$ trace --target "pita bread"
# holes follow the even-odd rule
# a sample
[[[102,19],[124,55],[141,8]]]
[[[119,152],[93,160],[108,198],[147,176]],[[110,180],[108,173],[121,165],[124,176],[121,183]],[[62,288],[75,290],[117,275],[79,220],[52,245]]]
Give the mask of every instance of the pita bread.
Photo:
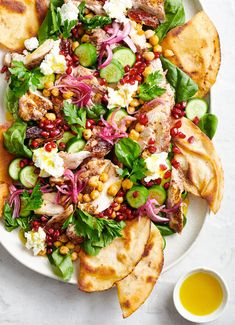
[[[184,186],[185,190],[195,195],[200,196],[206,200],[211,210],[215,213],[219,210],[223,195],[224,183],[224,176],[220,158],[217,154],[212,142],[193,122],[186,118],[182,118],[182,126],[180,130],[186,135],[185,139],[174,138],[174,141],[177,147],[181,150],[182,154],[175,156],[176,160],[180,162],[181,170],[184,181]],[[191,145],[187,140],[190,136],[194,136],[194,141]]]
[[[186,73],[198,84],[199,88],[197,95],[197,97],[204,97],[209,91],[212,86],[215,82],[220,66],[221,58],[219,37],[215,27],[204,11],[202,11],[197,14],[188,22],[182,26],[177,27],[171,30],[161,44],[163,48],[163,52],[168,49],[172,50],[174,52],[174,56],[168,58],[171,62],[180,68]]]
[[[163,256],[163,242],[162,237],[159,231],[156,226],[152,222],[150,236],[144,251],[142,258],[133,271],[125,278],[117,283],[118,296],[121,308],[123,312],[123,316],[124,318],[128,317],[140,307],[150,295],[157,280],[162,270],[163,266],[164,257]]]
[[[5,199],[8,197],[9,193],[8,185],[5,183],[1,183],[0,186],[0,218],[2,217],[3,207],[4,207]]]
[[[11,184],[12,181],[8,173],[8,167],[14,156],[8,153],[3,144],[3,132],[4,132],[8,129],[10,125],[6,124],[2,125],[0,125],[0,183],[4,183]]]
[[[80,260],[80,271],[78,281],[78,285],[80,290],[88,292],[102,291],[110,288],[118,281],[119,281],[128,275],[134,268],[141,258],[150,234],[150,218],[143,217],[139,219],[137,218],[130,221],[126,221],[126,227],[124,228],[122,233],[123,237],[117,238],[108,246],[102,249],[97,256],[90,256],[81,250],[79,254]]]
[[[16,1],[8,0],[0,0],[0,45],[12,51],[22,51],[24,48],[24,41],[36,35],[41,24],[42,23],[47,11],[47,0],[14,0]]]

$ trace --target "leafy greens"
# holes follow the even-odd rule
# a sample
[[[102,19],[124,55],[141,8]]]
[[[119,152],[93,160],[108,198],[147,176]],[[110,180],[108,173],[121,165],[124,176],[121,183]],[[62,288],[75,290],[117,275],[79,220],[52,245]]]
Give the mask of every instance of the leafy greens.
[[[85,128],[86,122],[86,109],[82,108],[79,109],[76,105],[73,104],[68,101],[64,101],[64,105],[63,109],[66,121],[70,124],[77,124],[82,127]]]
[[[29,224],[31,220],[31,216],[13,218],[13,213],[12,209],[9,205],[8,203],[5,203],[3,210],[3,214],[4,226],[7,231],[10,232],[19,227],[20,227],[25,230],[28,230],[29,228]]]
[[[208,113],[209,114],[205,114],[200,120],[198,126],[211,140],[213,138],[216,132],[218,124],[218,119],[216,116],[216,115]]]
[[[54,270],[54,273],[60,277],[65,281],[69,281],[74,271],[74,267],[71,258],[71,254],[68,254],[64,256],[59,253],[59,248],[55,250],[54,251],[51,255],[48,255],[48,258]]]
[[[85,17],[84,12],[86,5],[84,0],[79,6],[78,8],[79,10],[79,19],[83,24],[86,29],[94,29],[98,27],[102,28],[104,26],[112,23],[112,21],[110,17],[104,16],[95,15],[95,16],[91,18],[87,18]]]
[[[161,96],[167,90],[164,88],[162,88],[158,86],[159,84],[163,79],[162,73],[159,70],[148,75],[145,82],[140,86],[139,98],[145,101],[150,101],[157,97],[157,96]]]
[[[24,203],[22,207],[21,208],[21,213],[25,213],[38,209],[42,206],[43,201],[42,197],[42,193],[40,189],[40,185],[38,182],[34,188],[31,194],[27,191],[24,191],[21,197],[21,198]]]
[[[90,119],[92,119],[96,121],[99,121],[101,116],[103,116],[106,112],[106,110],[104,106],[100,104],[97,104],[91,107],[86,107],[87,117]]]

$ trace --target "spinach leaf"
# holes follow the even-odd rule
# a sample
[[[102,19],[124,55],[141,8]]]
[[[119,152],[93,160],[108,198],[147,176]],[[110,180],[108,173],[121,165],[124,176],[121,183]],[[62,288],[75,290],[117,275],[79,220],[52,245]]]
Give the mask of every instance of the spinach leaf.
[[[127,167],[131,169],[133,166],[134,161],[140,156],[141,150],[141,149],[138,143],[134,141],[129,138],[124,138],[120,140],[115,144],[115,153],[119,161],[120,162],[124,164]]]
[[[148,75],[145,82],[140,86],[140,89],[139,98],[145,101],[150,101],[157,97],[157,96],[161,96],[164,92],[165,94],[166,89],[159,87],[158,84],[162,81],[163,77],[161,72],[159,70]]]
[[[96,121],[99,121],[101,116],[103,116],[106,112],[106,110],[104,106],[100,104],[97,104],[91,107],[86,107],[87,117],[90,119],[92,119]]]
[[[211,139],[213,138],[216,132],[218,124],[218,119],[216,116],[216,115],[208,113],[209,114],[205,114],[200,120],[198,125],[201,130]]]
[[[160,232],[162,236],[170,236],[172,235],[176,233],[168,226],[170,225],[163,225],[155,224],[156,228],[157,227]]]
[[[10,207],[8,203],[7,202],[4,206],[3,210],[3,214],[4,226],[7,231],[10,232],[19,227],[25,230],[29,230],[29,224],[31,220],[31,216],[14,218],[12,216],[13,209]]]
[[[21,207],[21,212],[23,213],[31,211],[33,211],[40,208],[42,205],[43,201],[42,197],[42,193],[40,189],[40,185],[38,182],[34,188],[31,194],[27,191],[24,191],[22,194],[21,198],[23,199],[24,203],[22,209]]]
[[[69,254],[62,256],[59,252],[59,248],[58,248],[50,255],[48,255],[48,258],[54,270],[55,274],[62,278],[65,281],[69,281],[74,271],[74,267],[71,259],[71,255]]]
[[[102,27],[106,25],[111,24],[112,21],[110,17],[104,16],[95,15],[94,17],[90,18],[86,18],[84,14],[85,7],[86,5],[84,0],[79,6],[78,8],[79,10],[79,18],[80,22],[82,22],[84,27],[87,29],[94,29],[98,27],[102,28]]]
[[[17,121],[3,134],[4,140],[4,145],[7,150],[11,153],[17,155],[29,158],[33,157],[32,156],[32,152],[24,143],[26,136],[26,130],[27,124],[23,122],[19,121]]]
[[[70,124],[77,124],[85,128],[86,122],[86,111],[84,108],[80,108],[80,109],[75,105],[71,103],[68,101],[64,101],[64,105],[63,109],[66,121]]]
[[[185,14],[184,7],[182,1],[183,0],[166,0],[164,6],[165,11],[166,15],[166,21],[159,26],[156,31],[157,36],[159,37],[159,41],[161,42],[164,38],[169,30],[170,30],[177,26],[181,25],[185,23]]]
[[[165,58],[161,56],[161,60],[162,64],[164,70],[167,70],[166,78],[175,91],[175,99],[176,103],[183,102],[181,101],[186,101],[190,98],[195,95],[198,90],[198,86],[189,76],[176,66],[168,60]]]

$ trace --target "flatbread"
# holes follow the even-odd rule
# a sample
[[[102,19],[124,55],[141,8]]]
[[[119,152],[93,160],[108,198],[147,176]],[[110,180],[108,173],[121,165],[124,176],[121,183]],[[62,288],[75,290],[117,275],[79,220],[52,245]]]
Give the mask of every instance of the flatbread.
[[[164,259],[163,252],[163,240],[161,235],[159,231],[156,226],[152,222],[150,236],[144,251],[142,258],[133,271],[125,278],[117,283],[118,296],[121,308],[123,312],[123,316],[124,318],[128,317],[140,307],[150,295],[157,280],[162,270],[163,266]]]
[[[128,275],[134,268],[141,258],[150,234],[150,219],[142,216],[140,219],[136,218],[130,221],[126,221],[126,227],[124,228],[122,233],[123,237],[117,238],[108,246],[102,249],[97,256],[90,256],[81,250],[79,254],[80,260],[80,271],[78,281],[78,286],[80,290],[88,292],[102,291],[110,288],[118,281],[119,281]]]
[[[185,190],[195,195],[200,196],[206,200],[211,210],[215,213],[219,210],[223,195],[224,185],[224,176],[221,161],[216,151],[212,142],[193,122],[186,118],[182,118],[182,126],[180,130],[186,135],[186,139],[174,138],[174,142],[181,151],[183,153],[175,156],[176,160],[180,162],[180,168],[184,181],[184,186]],[[193,135],[195,141],[191,144],[186,140]]]
[[[0,186],[0,219],[2,216],[3,208],[5,203],[5,199],[8,197],[9,193],[9,188],[7,184],[5,183],[1,183]]]
[[[4,148],[3,141],[3,132],[4,132],[8,129],[10,125],[6,124],[2,125],[0,125],[0,183],[4,183],[11,184],[12,181],[8,173],[8,167],[14,156],[7,152],[8,151]]]
[[[16,1],[8,0],[0,0],[0,45],[12,51],[22,51],[24,48],[24,41],[36,35],[41,24],[46,14],[48,6],[48,0],[14,0]]]
[[[171,30],[161,44],[163,48],[163,52],[168,49],[173,50],[174,56],[168,58],[171,62],[180,68],[192,78],[199,86],[199,90],[196,96],[199,97],[204,97],[209,91],[212,86],[215,82],[220,66],[221,58],[219,37],[216,29],[212,22],[204,11],[202,11],[197,14],[188,22],[182,26],[177,27]]]

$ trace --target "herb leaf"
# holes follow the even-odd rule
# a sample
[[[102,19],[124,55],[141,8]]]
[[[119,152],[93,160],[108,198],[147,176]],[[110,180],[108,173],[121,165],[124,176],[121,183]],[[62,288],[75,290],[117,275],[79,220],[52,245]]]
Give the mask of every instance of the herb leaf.
[[[106,112],[106,110],[104,106],[100,104],[97,104],[91,107],[86,107],[87,117],[90,119],[92,119],[96,121],[100,120],[100,117],[104,115]]]
[[[213,138],[216,132],[218,123],[218,119],[216,116],[216,115],[208,113],[209,114],[205,114],[200,120],[198,126],[211,140]]]
[[[10,232],[19,227],[25,230],[28,230],[29,228],[29,224],[31,220],[31,216],[23,217],[13,218],[12,215],[13,210],[12,209],[7,202],[4,206],[3,210],[3,214],[4,226],[7,231]]]
[[[185,23],[185,14],[184,7],[182,1],[183,0],[166,0],[164,6],[166,17],[166,21],[157,28],[156,33],[159,38],[160,43],[163,40],[166,35],[168,31],[177,26],[181,25]]]
[[[63,32],[62,34],[65,39],[70,37],[70,35],[72,28],[76,26],[77,22],[77,20],[71,20],[73,21],[65,20],[63,27]]]
[[[24,205],[22,210],[21,208],[21,212],[24,213],[30,211],[32,211],[38,209],[42,206],[43,201],[42,197],[42,193],[40,189],[40,185],[38,182],[30,195],[28,191],[24,191],[22,195],[22,199],[24,200]]]
[[[104,16],[95,15],[94,17],[90,18],[86,18],[84,14],[85,7],[86,5],[84,0],[79,6],[78,8],[79,10],[79,19],[83,24],[86,29],[94,29],[98,27],[102,28],[102,27],[111,23],[112,21],[110,17]]]
[[[84,108],[80,108],[80,109],[75,105],[71,103],[68,101],[64,101],[64,107],[63,109],[65,116],[66,121],[70,124],[77,124],[85,128],[86,122],[86,111]]]
[[[124,169],[119,169],[118,171],[119,175],[123,178],[127,177],[128,178],[134,183],[135,183],[139,180],[140,180],[146,176],[147,170],[146,164],[144,159],[143,158],[139,158],[134,161],[131,169],[129,171],[127,168],[123,170]]]
[[[69,281],[74,271],[74,267],[71,259],[71,255],[69,254],[62,256],[59,252],[59,248],[58,248],[50,255],[48,255],[48,258],[50,262],[53,267],[55,274],[62,278],[65,281]]]
[[[161,72],[160,71],[156,71],[156,72],[150,74],[146,79],[145,83],[144,83],[140,86],[140,90],[139,97],[140,98],[145,101],[149,101],[157,97],[157,96],[161,96],[164,92],[165,94],[166,89],[159,87],[158,84],[162,81],[163,77]]]
[[[135,160],[140,156],[141,150],[141,149],[138,143],[134,141],[129,138],[124,138],[120,140],[115,144],[115,153],[119,161],[120,162],[124,164],[127,167],[131,169]]]
[[[176,103],[183,102],[181,101],[186,101],[190,98],[195,95],[198,90],[198,85],[184,72],[168,60],[165,58],[161,56],[161,60],[162,64],[164,70],[167,70],[166,78],[175,91],[175,99]]]

